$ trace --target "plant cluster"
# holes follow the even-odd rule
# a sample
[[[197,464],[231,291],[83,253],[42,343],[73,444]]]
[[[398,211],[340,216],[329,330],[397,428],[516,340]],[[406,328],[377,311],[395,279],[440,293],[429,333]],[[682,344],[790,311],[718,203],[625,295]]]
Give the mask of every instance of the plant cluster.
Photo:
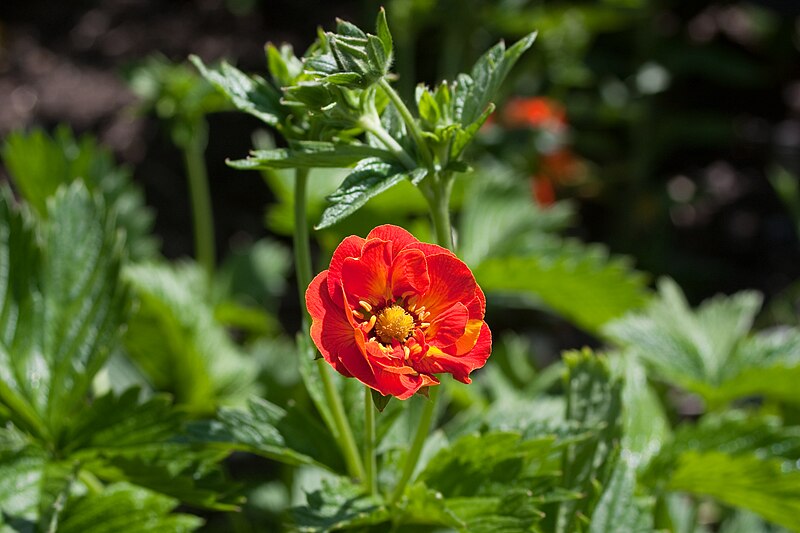
[[[290,46],[266,46],[269,80],[226,64],[212,67],[191,59],[209,85],[184,68],[154,61],[133,80],[169,123],[174,142],[184,151],[193,204],[198,262],[169,263],[161,257],[151,231],[153,216],[127,172],[90,138],[78,139],[64,127],[51,136],[39,131],[8,136],[1,152],[19,198],[4,184],[0,195],[0,532],[268,531],[282,527],[298,531],[638,532],[763,531],[800,530],[800,393],[800,330],[790,326],[754,331],[761,298],[755,291],[713,298],[693,310],[676,284],[664,278],[651,293],[643,275],[603,248],[560,236],[573,215],[570,204],[531,195],[530,185],[490,158],[470,158],[470,146],[486,129],[501,85],[537,35],[489,48],[468,73],[430,87],[420,84],[409,102],[393,86],[394,41],[382,9],[372,34],[341,20],[298,58]],[[292,254],[278,241],[263,240],[217,266],[202,152],[207,134],[203,115],[227,105],[255,116],[281,138],[260,139],[249,157],[228,164],[261,173],[278,198],[266,219],[271,230],[293,236]],[[560,316],[606,344],[602,354],[586,347],[548,365],[535,364],[536,348],[524,337],[492,330],[492,315],[523,315],[532,307]],[[491,127],[524,123],[557,135],[567,124],[551,101],[511,101]],[[301,331],[292,340],[277,317],[292,257],[303,316]],[[367,223],[371,231],[350,236],[353,220]],[[312,243],[327,257],[314,268]],[[248,474],[236,475],[237,461],[246,461]],[[550,153],[568,148],[559,140]]]

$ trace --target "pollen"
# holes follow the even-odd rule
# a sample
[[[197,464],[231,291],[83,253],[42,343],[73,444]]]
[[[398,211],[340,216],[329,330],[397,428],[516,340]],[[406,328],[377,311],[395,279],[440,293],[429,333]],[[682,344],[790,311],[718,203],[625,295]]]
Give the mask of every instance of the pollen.
[[[402,342],[408,338],[414,327],[414,318],[400,306],[395,305],[384,309],[377,315],[376,323],[374,328],[376,335],[383,344],[389,344],[394,340]]]

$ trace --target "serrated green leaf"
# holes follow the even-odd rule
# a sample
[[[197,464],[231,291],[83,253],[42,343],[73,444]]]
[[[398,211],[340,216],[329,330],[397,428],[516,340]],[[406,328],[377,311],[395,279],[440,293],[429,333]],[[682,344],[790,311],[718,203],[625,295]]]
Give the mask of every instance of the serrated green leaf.
[[[545,514],[539,508],[541,501],[533,497],[532,491],[520,490],[512,490],[501,496],[445,499],[444,504],[448,510],[466,524],[460,531],[475,533],[519,533],[539,530],[535,527]]]
[[[622,442],[624,453],[630,462],[640,469],[646,466],[653,456],[658,453],[663,443],[671,437],[671,431],[665,410],[656,393],[647,381],[647,376],[641,365],[632,357],[625,357],[620,360],[624,370],[624,382],[622,394],[623,416],[624,429]]]
[[[329,198],[331,205],[324,211],[321,220],[314,228],[320,229],[333,225],[354,212],[362,206],[371,198],[407,179],[416,184],[427,175],[427,170],[422,168],[415,169],[410,172],[402,166],[375,159],[367,159],[361,161],[333,194]]]
[[[236,510],[241,499],[230,495],[238,488],[222,474],[220,463],[231,452],[230,448],[207,446],[198,446],[193,443],[164,441],[121,448],[105,447],[76,454],[83,461],[82,467],[99,479],[109,483],[126,482],[174,497],[193,506],[224,511]]]
[[[562,532],[581,531],[587,526],[585,522],[592,513],[600,497],[600,490],[610,478],[617,462],[622,428],[621,405],[621,383],[613,378],[604,359],[595,355],[588,348],[580,352],[571,352],[564,355],[568,371],[565,380],[567,404],[566,419],[580,424],[585,428],[594,430],[590,438],[568,445],[564,451],[562,459],[562,488],[582,493],[583,497],[578,500],[567,500],[545,508],[547,515],[543,523],[546,530]]]
[[[797,529],[796,509],[800,504],[800,474],[795,463],[800,455],[800,428],[783,426],[779,419],[753,416],[740,412],[730,412],[722,415],[707,415],[697,424],[685,424],[677,430],[674,437],[653,460],[641,479],[647,485],[661,490],[665,488],[714,498],[723,503],[748,509],[760,514],[769,520],[793,529]]]
[[[153,264],[132,265],[124,272],[139,303],[129,322],[124,341],[128,353],[147,376],[157,390],[169,392],[174,395],[176,401],[195,414],[212,414],[219,404],[243,403],[246,397],[256,391],[255,382],[258,371],[257,364],[238,348],[215,318],[214,309],[209,300],[204,275],[196,265],[189,263],[175,266]]]
[[[397,513],[398,521],[403,524],[428,525],[439,525],[463,530],[467,524],[445,505],[443,495],[439,492],[428,488],[422,483],[418,483],[407,489],[400,505],[400,509]]]
[[[191,61],[205,79],[209,81],[219,91],[226,96],[237,109],[250,114],[273,126],[278,124],[287,113],[280,102],[280,94],[266,81],[256,76],[249,76],[227,63],[223,61],[217,69],[208,69],[198,56],[190,56]]]
[[[62,515],[58,525],[58,533],[135,533],[168,532],[180,533],[193,531],[202,525],[203,521],[199,517],[183,514],[175,514],[171,513],[178,504],[177,500],[123,483],[118,483],[108,487],[99,494],[90,494],[69,502]]]
[[[494,97],[513,66],[524,52],[533,44],[537,34],[533,32],[522,38],[506,50],[504,43],[500,42],[489,50],[477,61],[472,70],[469,77],[463,75],[459,77],[455,97],[455,118],[463,125],[469,125],[476,121],[485,111],[487,106]]]
[[[562,256],[546,259],[538,256],[497,258],[485,260],[473,269],[476,278],[485,292],[513,293],[533,296],[545,305],[589,331],[596,332],[607,322],[643,305],[647,298],[644,277],[632,271],[623,261],[605,256],[605,249],[585,246],[573,241],[564,247]]]
[[[133,184],[130,170],[124,167],[117,166],[110,151],[98,145],[93,137],[87,135],[77,138],[68,127],[59,126],[52,136],[40,129],[35,129],[27,133],[15,132],[6,137],[1,151],[4,162],[14,183],[23,197],[41,217],[47,217],[46,203],[61,185],[68,185],[74,181],[82,181],[90,192],[102,194],[106,204],[115,214],[117,226],[125,231],[127,249],[132,259],[137,260],[155,256],[158,246],[157,240],[150,234],[154,219],[154,212],[145,206],[143,192]]]
[[[636,485],[636,468],[625,461],[619,461],[599,501],[592,514],[588,533],[644,533],[653,531],[652,502],[641,502],[635,497]]]
[[[247,411],[233,408],[224,408],[219,411],[216,421],[194,423],[190,428],[190,442],[215,444],[223,447],[252,453],[292,465],[304,464],[322,466],[334,471],[342,468],[341,458],[336,447],[330,445],[333,441],[328,433],[304,411],[294,408],[287,410],[261,399],[250,399]]]
[[[701,496],[709,496],[723,503],[751,510],[770,521],[793,530],[800,530],[800,471],[791,467],[787,467],[784,461],[760,458],[753,455],[741,455],[735,456],[716,451],[699,452],[689,451],[680,456],[675,470],[669,479],[667,487],[672,490],[686,492]]]
[[[54,506],[60,494],[69,492],[73,478],[74,465],[68,462],[51,462],[42,450],[32,447],[27,447],[12,454],[0,452],[0,515],[5,515],[12,532],[31,532],[50,524],[54,514],[59,512]]]
[[[42,271],[43,317],[43,333],[41,348],[49,367],[47,375],[40,377],[40,384],[47,392],[38,398],[46,400],[46,413],[50,427],[59,428],[66,424],[65,416],[84,398],[94,376],[104,364],[111,350],[117,344],[127,304],[127,291],[120,282],[119,277],[122,244],[101,203],[91,197],[82,184],[76,183],[66,189],[60,189],[48,206],[48,221],[44,233],[44,259]]]
[[[544,212],[532,202],[525,182],[496,170],[482,169],[469,185],[460,226],[459,255],[474,268],[475,275],[484,290],[529,297],[565,316],[590,331],[596,331],[604,323],[644,304],[648,296],[644,276],[632,270],[621,258],[609,258],[606,249],[596,245],[585,245],[573,240],[564,240],[555,236],[555,231],[564,228],[571,217],[571,209],[564,203]]]
[[[691,310],[678,286],[667,279],[659,283],[660,297],[643,313],[631,314],[607,326],[605,332],[647,364],[657,377],[699,394],[712,405],[722,405],[738,398],[758,395],[797,404],[797,396],[792,384],[800,369],[800,331],[787,328],[763,332],[747,337],[761,302],[761,296],[753,292],[744,292],[728,297],[719,296],[703,302],[697,310]]]
[[[139,402],[140,392],[138,388],[131,388],[119,395],[112,392],[94,400],[90,406],[81,412],[69,427],[69,432],[65,438],[63,453],[68,454],[79,452],[88,457],[95,451],[131,449],[135,450],[136,446],[166,441],[181,431],[184,416],[171,407],[169,398],[165,396],[155,396],[143,403]]]
[[[432,489],[440,492],[449,498],[485,495],[514,486],[530,487],[534,479],[547,479],[558,474],[561,445],[553,435],[524,441],[519,432],[491,432],[483,435],[465,435],[433,456],[417,479]]]
[[[229,165],[235,168],[243,170],[252,170],[274,168],[344,168],[349,167],[367,158],[378,158],[389,161],[396,161],[394,155],[385,150],[365,145],[361,145],[315,141],[294,142],[290,148],[253,151],[249,157],[243,160],[229,161]]]
[[[273,79],[279,87],[284,87],[295,83],[302,73],[303,69],[303,64],[301,60],[295,56],[291,45],[284,43],[279,49],[269,42],[265,47],[268,65],[268,69]]]
[[[338,529],[373,525],[388,521],[390,517],[389,512],[379,499],[363,494],[361,487],[343,478],[338,478],[331,482],[323,482],[323,488],[307,495],[307,505],[299,507],[292,508],[292,518],[297,531],[308,533],[322,533]]]
[[[38,381],[30,380],[29,376],[39,376],[48,366],[38,347],[42,315],[42,304],[39,285],[41,258],[31,215],[24,208],[16,209],[11,191],[3,185],[0,189],[0,306],[0,402],[8,412],[7,416],[16,426],[44,439],[50,433],[42,413],[37,407]]]

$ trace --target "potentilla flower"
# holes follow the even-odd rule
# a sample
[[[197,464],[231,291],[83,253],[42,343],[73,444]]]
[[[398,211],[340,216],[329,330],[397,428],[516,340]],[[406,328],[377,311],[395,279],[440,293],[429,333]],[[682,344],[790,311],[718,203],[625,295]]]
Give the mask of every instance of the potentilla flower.
[[[342,375],[355,378],[384,395],[391,395],[403,399],[409,398],[421,388],[438,384],[435,374],[449,373],[462,383],[470,383],[469,373],[484,365],[491,352],[491,333],[484,320],[485,298],[468,267],[451,252],[440,246],[420,242],[404,229],[389,224],[374,229],[364,238],[353,236],[345,238],[334,252],[329,269],[316,276],[306,292],[306,303],[312,319],[311,336],[325,360]]]

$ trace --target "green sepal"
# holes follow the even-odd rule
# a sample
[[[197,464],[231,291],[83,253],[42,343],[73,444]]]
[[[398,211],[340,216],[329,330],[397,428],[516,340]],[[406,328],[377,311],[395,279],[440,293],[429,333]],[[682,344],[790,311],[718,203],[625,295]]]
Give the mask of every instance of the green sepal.
[[[382,44],[386,58],[390,58],[392,56],[393,48],[393,40],[387,22],[385,8],[380,7],[376,22],[376,33]]]
[[[386,407],[389,403],[392,397],[391,395],[385,396],[373,389],[371,389],[371,394],[373,403],[379,412],[383,412]]]

